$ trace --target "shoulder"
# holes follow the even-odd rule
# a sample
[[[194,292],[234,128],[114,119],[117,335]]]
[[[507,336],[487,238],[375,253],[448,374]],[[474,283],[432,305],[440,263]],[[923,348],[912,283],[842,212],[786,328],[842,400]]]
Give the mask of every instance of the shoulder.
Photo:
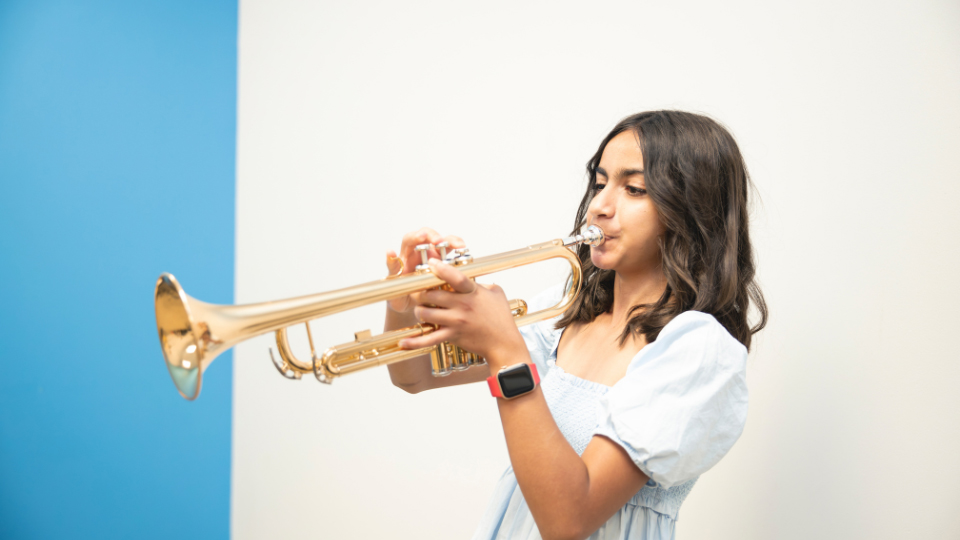
[[[691,336],[699,340],[708,340],[736,348],[746,349],[715,317],[707,313],[696,311],[686,311],[673,318],[662,330],[657,341],[664,338],[674,340],[686,336]]]
[[[599,433],[622,445],[634,461],[651,479],[665,487],[675,486],[695,478],[717,463],[729,450],[742,433],[746,420],[749,397],[745,375],[747,351],[712,315],[689,310],[678,315],[663,328],[657,340],[647,345],[634,357],[624,377],[603,397]]]
[[[745,370],[747,355],[747,348],[730,334],[725,327],[710,314],[697,311],[686,311],[673,318],[661,331],[656,340],[642,349],[634,359],[628,371],[647,363],[653,359],[666,357],[679,358],[696,363],[707,363],[725,367],[737,371]]]

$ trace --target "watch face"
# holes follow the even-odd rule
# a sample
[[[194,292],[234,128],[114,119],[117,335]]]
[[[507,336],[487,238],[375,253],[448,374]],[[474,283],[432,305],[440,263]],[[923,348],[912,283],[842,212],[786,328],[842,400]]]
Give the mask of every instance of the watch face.
[[[499,373],[498,378],[504,398],[512,398],[533,390],[535,386],[529,365],[524,364],[515,368]]]

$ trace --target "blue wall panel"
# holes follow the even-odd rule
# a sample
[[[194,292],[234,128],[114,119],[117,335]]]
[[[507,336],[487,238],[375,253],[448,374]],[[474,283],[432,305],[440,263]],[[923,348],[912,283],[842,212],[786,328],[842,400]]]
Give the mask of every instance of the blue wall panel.
[[[229,535],[231,358],[224,354],[208,370],[202,395],[195,403],[181,400],[168,377],[157,342],[152,301],[153,285],[160,271],[173,271],[190,294],[211,302],[230,303],[233,295],[237,32],[236,1],[41,2],[0,2],[0,395],[0,538],[223,538]]]

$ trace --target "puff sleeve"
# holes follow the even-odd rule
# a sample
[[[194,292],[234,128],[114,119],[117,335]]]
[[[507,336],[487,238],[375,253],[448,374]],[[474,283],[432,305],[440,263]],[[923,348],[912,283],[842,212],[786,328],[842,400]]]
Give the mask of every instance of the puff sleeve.
[[[692,480],[715,465],[731,448],[741,434],[746,420],[748,397],[745,375],[747,351],[712,315],[689,310],[679,315],[664,327],[656,341],[645,346],[632,360],[624,377],[601,398],[596,435],[605,436],[624,448],[634,462],[651,480],[666,488]]]

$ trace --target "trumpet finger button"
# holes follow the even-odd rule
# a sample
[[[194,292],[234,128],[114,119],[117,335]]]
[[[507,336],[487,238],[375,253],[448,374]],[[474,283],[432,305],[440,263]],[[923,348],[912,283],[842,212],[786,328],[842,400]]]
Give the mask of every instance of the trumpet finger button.
[[[421,264],[416,267],[416,270],[420,271],[425,270],[429,268],[428,263],[428,251],[435,246],[431,244],[420,244],[415,247],[415,251],[419,253],[421,257]]]

